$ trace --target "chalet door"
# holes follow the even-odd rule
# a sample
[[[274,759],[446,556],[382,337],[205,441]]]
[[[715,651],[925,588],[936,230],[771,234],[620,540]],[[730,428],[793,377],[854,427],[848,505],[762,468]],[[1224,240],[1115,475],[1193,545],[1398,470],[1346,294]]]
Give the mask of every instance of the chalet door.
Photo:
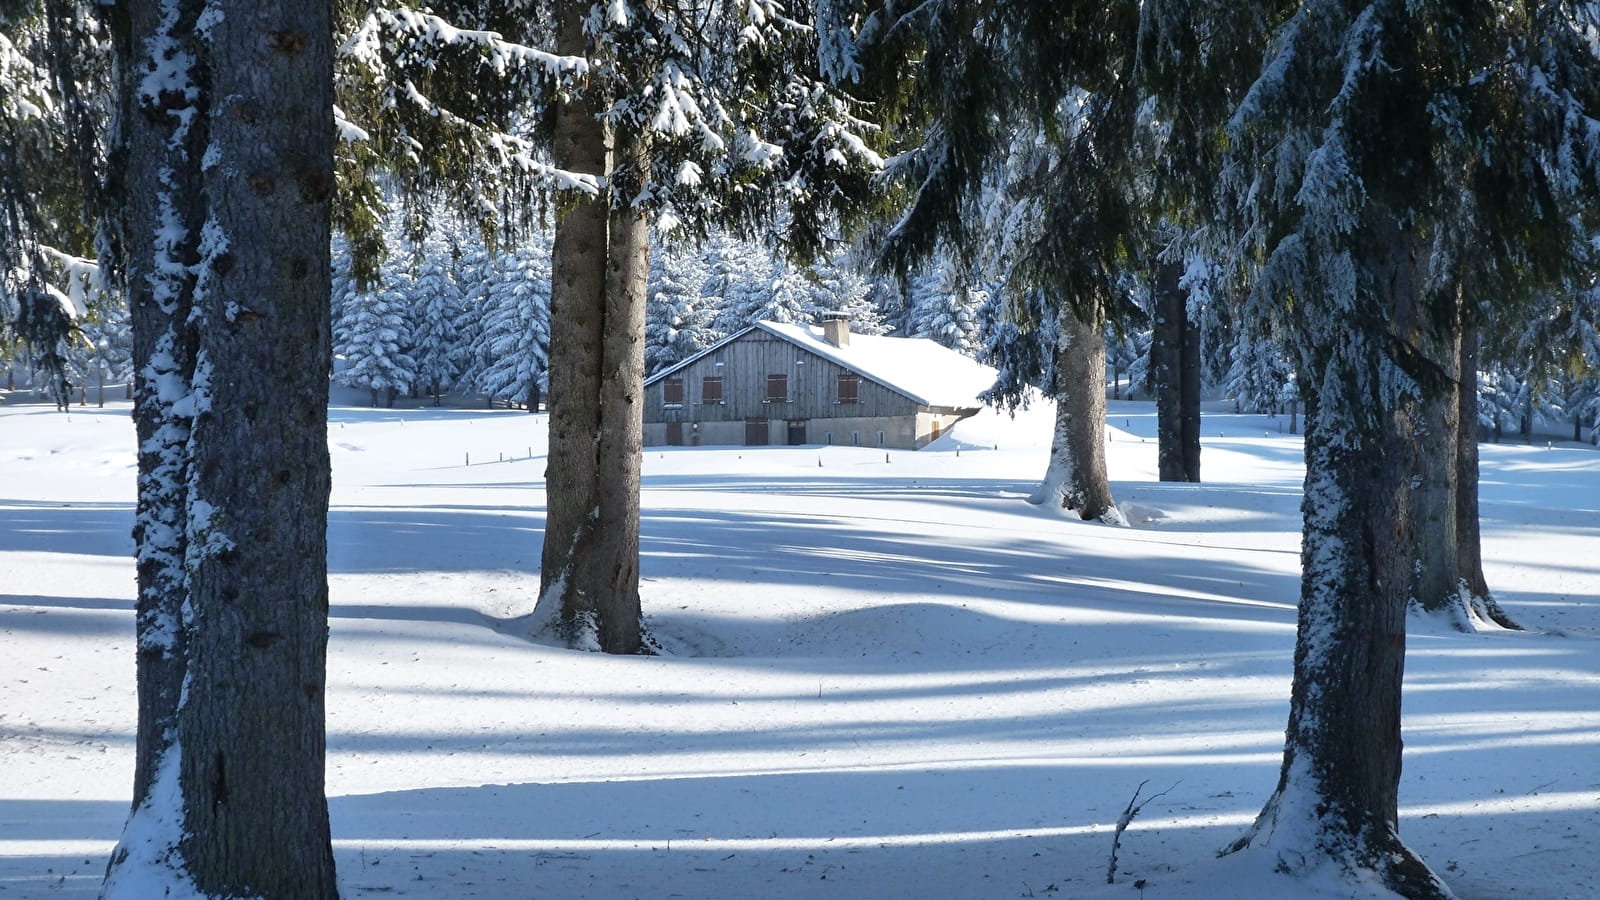
[[[770,442],[768,419],[746,419],[745,442],[746,446],[767,446]]]
[[[666,425],[666,444],[670,446],[682,446],[684,442],[683,437],[683,422],[668,422]]]
[[[942,432],[941,425],[941,421],[938,419],[932,419],[931,428],[930,442],[937,441],[940,437]]]
[[[807,420],[787,420],[787,443],[791,446],[798,446],[806,443],[807,429]]]

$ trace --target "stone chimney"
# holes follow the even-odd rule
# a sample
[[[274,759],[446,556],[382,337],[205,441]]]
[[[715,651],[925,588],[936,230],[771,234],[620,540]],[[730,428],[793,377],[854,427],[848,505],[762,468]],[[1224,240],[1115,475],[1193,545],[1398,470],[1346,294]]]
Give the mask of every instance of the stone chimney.
[[[849,345],[850,337],[849,314],[841,312],[823,312],[821,316],[821,324],[825,341],[836,347],[844,347]]]

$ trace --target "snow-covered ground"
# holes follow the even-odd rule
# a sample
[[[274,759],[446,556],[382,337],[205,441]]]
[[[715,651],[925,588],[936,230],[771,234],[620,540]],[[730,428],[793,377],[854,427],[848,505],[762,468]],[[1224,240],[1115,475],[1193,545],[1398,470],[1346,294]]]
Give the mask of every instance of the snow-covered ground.
[[[1277,779],[1294,639],[1301,445],[1280,420],[1215,412],[1205,418],[1202,486],[1155,483],[1154,415],[1148,404],[1112,403],[1109,465],[1129,529],[1070,521],[1024,502],[1045,464],[1049,411],[976,417],[922,452],[819,448],[648,449],[643,496],[643,602],[666,656],[616,659],[529,643],[517,631],[535,596],[543,511],[544,417],[506,411],[334,409],[328,787],[343,896],[444,898],[1259,898],[1360,896],[1324,877],[1290,883],[1252,855],[1211,860],[1256,814]],[[1600,454],[1586,446],[1484,446],[1483,511],[1488,575],[1506,608],[1535,631],[1464,636],[1415,620],[1407,676],[1402,834],[1466,899],[1600,897]],[[135,454],[126,404],[61,413],[11,397],[0,417],[0,898],[92,897],[129,805],[134,717],[131,527]],[[1139,786],[1150,800],[1122,837],[1116,885],[1105,886],[1114,825]]]

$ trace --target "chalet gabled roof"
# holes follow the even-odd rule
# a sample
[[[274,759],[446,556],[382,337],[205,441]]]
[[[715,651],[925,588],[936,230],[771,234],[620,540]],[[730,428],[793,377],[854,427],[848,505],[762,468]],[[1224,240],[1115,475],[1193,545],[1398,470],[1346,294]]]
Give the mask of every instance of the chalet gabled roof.
[[[658,381],[758,329],[790,342],[813,354],[829,360],[924,406],[932,407],[975,408],[984,405],[978,395],[995,385],[998,375],[997,371],[929,339],[851,334],[847,346],[837,347],[824,340],[821,327],[796,324],[762,321],[740,331],[647,379],[647,385]]]

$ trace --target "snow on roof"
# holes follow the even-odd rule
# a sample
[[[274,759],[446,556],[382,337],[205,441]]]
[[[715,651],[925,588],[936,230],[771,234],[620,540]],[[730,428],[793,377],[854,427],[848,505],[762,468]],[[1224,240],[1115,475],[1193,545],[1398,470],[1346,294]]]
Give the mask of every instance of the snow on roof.
[[[847,346],[837,347],[827,342],[819,326],[761,321],[755,327],[774,334],[907,396],[923,406],[965,408],[981,407],[983,403],[977,396],[995,385],[998,375],[996,370],[928,339],[850,334]]]

